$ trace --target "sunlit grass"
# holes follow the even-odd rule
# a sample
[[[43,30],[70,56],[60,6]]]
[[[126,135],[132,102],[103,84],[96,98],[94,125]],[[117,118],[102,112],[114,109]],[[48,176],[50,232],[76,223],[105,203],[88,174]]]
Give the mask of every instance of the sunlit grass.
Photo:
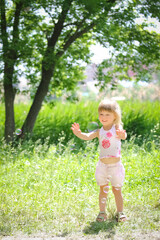
[[[107,201],[107,211],[108,219],[106,223],[99,224],[95,220],[99,211],[98,202],[99,189],[95,180],[95,170],[98,159],[98,141],[87,142],[80,140],[74,136],[70,129],[72,122],[79,122],[83,131],[87,131],[87,126],[88,122],[98,122],[97,109],[98,103],[90,102],[73,104],[69,103],[65,104],[58,103],[54,106],[45,105],[41,110],[35,126],[32,138],[28,141],[21,143],[15,146],[7,144],[2,140],[0,146],[0,235],[16,235],[17,233],[38,235],[42,233],[51,236],[65,236],[71,234],[90,235],[93,239],[98,235],[101,239],[112,238],[117,234],[125,235],[128,240],[132,239],[132,233],[139,232],[137,233],[160,231],[160,185],[159,178],[160,166],[159,162],[160,158],[160,154],[159,150],[160,142],[159,112],[160,104],[157,102],[152,103],[126,102],[120,102],[123,114],[124,126],[129,136],[127,141],[123,141],[122,150],[122,158],[126,171],[126,178],[123,189],[124,201],[124,210],[129,219],[125,224],[117,224],[115,220],[115,215],[116,209],[113,195],[110,191]],[[28,106],[21,104],[15,107],[16,117],[16,128],[20,128],[28,111]],[[4,128],[4,106],[0,105],[0,137],[2,139]]]
[[[79,149],[76,153],[72,147],[76,148],[73,140],[64,147],[60,141],[58,146],[45,144],[43,146],[39,140],[35,144],[31,141],[19,146],[15,148],[4,143],[0,156],[1,161],[0,170],[0,233],[6,235],[16,234],[18,232],[25,234],[38,234],[42,232],[48,235],[54,235],[61,236],[73,233],[90,234],[96,234],[98,233],[104,237],[106,231],[114,235],[116,231],[122,234],[127,234],[135,231],[155,231],[159,230],[160,222],[160,207],[159,164],[160,154],[153,143],[151,150],[148,152],[144,146],[139,147],[130,142],[123,142],[123,161],[126,171],[126,180],[123,187],[124,203],[125,212],[130,219],[124,224],[117,224],[114,217],[116,209],[113,194],[110,192],[107,202],[107,207],[108,221],[103,224],[96,223],[95,220],[99,210],[98,205],[98,198],[99,190],[94,177],[96,165],[98,158],[98,151],[95,150],[94,143],[88,143],[85,150]]]
[[[86,146],[82,141],[75,137],[74,137],[70,128],[73,122],[79,122],[82,131],[87,131],[87,126],[89,122],[97,122],[101,126],[98,118],[98,114],[97,110],[98,106],[98,102],[92,101],[87,101],[85,102],[70,103],[68,102],[63,103],[61,102],[55,102],[55,105],[45,104],[42,108],[39,114],[34,127],[32,136],[32,140],[36,142],[39,138],[44,142],[47,137],[49,137],[50,144],[51,143],[57,144],[60,135],[63,131],[64,140],[65,144],[70,140],[74,138],[75,142],[84,147]],[[160,136],[160,104],[158,101],[152,102],[148,101],[142,102],[134,100],[136,102],[130,101],[119,101],[122,111],[122,119],[124,123],[124,127],[126,130],[128,135],[128,139],[134,135],[136,143],[140,144],[145,141],[151,141],[155,140],[160,146],[160,138],[155,137],[153,135]],[[21,129],[21,128],[26,117],[29,109],[29,105],[23,104],[15,104],[15,119],[16,129]],[[4,115],[4,105],[0,104],[0,140],[4,135],[4,123],[5,119]]]

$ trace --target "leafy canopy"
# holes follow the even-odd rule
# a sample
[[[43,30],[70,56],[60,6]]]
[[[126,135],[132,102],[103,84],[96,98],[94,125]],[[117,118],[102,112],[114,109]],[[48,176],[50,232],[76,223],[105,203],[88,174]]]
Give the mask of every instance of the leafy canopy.
[[[29,89],[33,97],[39,84],[41,77],[41,69],[43,64],[47,70],[53,63],[55,66],[54,74],[52,77],[49,89],[51,93],[64,89],[71,90],[75,87],[77,82],[83,78],[83,69],[82,62],[89,63],[91,54],[89,49],[91,44],[98,42],[105,47],[112,49],[112,59],[104,61],[99,68],[99,83],[102,87],[115,76],[119,78],[122,72],[122,78],[129,78],[126,74],[129,68],[137,72],[137,79],[141,79],[148,70],[150,65],[159,66],[160,52],[160,36],[155,32],[150,32],[147,27],[149,24],[145,21],[141,24],[136,24],[136,19],[141,16],[146,18],[153,17],[160,21],[159,1],[143,0],[127,0],[123,1],[107,0],[92,0],[88,1],[82,0],[58,0],[52,1],[38,0],[24,0],[4,1],[5,5],[7,32],[6,45],[2,47],[3,34],[1,33],[0,45],[1,49],[0,61],[1,67],[1,75],[3,78],[3,59],[7,58],[8,63],[12,61],[11,55],[16,49],[17,55],[13,81],[14,87],[18,92],[19,88],[18,84],[21,76],[26,78]],[[14,21],[17,4],[21,5],[22,9],[20,15],[20,24],[18,29],[19,35],[18,39],[14,38]],[[103,68],[110,68],[107,74],[103,74]],[[52,45],[49,52],[46,50]],[[11,54],[4,54],[8,51]],[[143,68],[144,64],[147,68]]]

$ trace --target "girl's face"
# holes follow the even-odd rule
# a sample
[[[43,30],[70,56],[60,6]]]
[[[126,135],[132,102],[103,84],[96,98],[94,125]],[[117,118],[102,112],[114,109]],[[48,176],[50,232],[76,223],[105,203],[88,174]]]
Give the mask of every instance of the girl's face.
[[[112,112],[104,110],[103,110],[99,112],[99,120],[104,127],[106,126],[107,127],[111,127],[113,125],[116,118],[115,114]]]

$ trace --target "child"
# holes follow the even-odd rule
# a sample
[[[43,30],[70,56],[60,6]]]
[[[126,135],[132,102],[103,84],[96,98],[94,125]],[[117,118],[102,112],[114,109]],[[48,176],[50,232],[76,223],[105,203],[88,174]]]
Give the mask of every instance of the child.
[[[97,183],[100,187],[99,200],[99,205],[100,211],[96,220],[99,222],[104,222],[107,218],[105,210],[106,206],[106,200],[109,188],[109,182],[111,182],[113,194],[114,194],[116,203],[117,211],[116,217],[117,221],[123,222],[126,220],[126,216],[123,213],[123,199],[121,189],[124,180],[125,172],[123,165],[121,161],[121,139],[125,140],[127,136],[126,132],[123,129],[121,119],[121,111],[119,106],[116,101],[108,100],[104,100],[100,102],[98,109],[99,120],[103,126],[99,129],[95,131],[89,133],[85,133],[81,132],[80,128],[78,123],[74,123],[71,128],[74,134],[81,139],[86,140],[90,140],[95,138],[99,138],[100,154],[98,163],[97,163],[95,175]]]

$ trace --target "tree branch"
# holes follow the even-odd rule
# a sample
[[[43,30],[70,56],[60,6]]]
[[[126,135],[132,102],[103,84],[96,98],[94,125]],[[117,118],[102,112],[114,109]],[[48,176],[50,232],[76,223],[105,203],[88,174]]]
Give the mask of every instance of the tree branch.
[[[55,25],[55,27],[52,35],[51,38],[48,39],[48,47],[50,47],[54,48],[55,45],[60,35],[62,30],[63,30],[63,25],[65,21],[67,14],[70,8],[71,4],[73,0],[65,0],[63,5],[61,14],[59,16],[58,21]]]
[[[73,25],[77,27],[76,32],[78,32],[81,27],[82,27],[85,22],[85,19],[87,18],[83,18],[81,22],[78,23],[77,21],[76,24]],[[73,29],[69,29],[71,30],[69,31],[68,32],[65,38],[64,37],[64,42],[67,42],[68,40],[71,36],[73,32]]]
[[[86,20],[88,16],[86,15],[84,19],[79,23],[76,24],[77,28],[77,29],[68,39],[67,41],[68,34],[66,38],[66,42],[63,46],[63,49],[59,50],[56,55],[56,57],[61,57],[63,54],[76,39],[80,37],[84,34],[86,33],[93,28],[102,17],[101,15],[99,18],[99,19],[94,20],[91,24],[87,26],[80,31],[79,30],[82,26],[85,21],[85,18]],[[109,0],[108,2],[113,4],[114,2],[115,4],[116,0]],[[110,6],[108,10],[107,9],[103,15],[109,14],[108,13],[109,9],[110,10]],[[65,40],[64,41],[65,43]]]
[[[13,28],[13,33],[12,48],[11,48],[13,59],[16,59],[17,57],[17,45],[19,41],[19,28],[20,14],[23,6],[23,2],[19,1],[21,2],[19,2],[16,4],[16,8],[14,17]]]
[[[63,48],[63,50],[58,51],[56,55],[57,58],[58,56],[58,58],[62,56],[63,54],[76,39],[81,37],[82,35],[86,33],[96,25],[95,21],[94,23],[93,21],[92,23],[80,31],[76,30],[76,32],[71,36],[70,37],[64,45]]]
[[[13,44],[19,36],[19,31],[18,27],[19,27],[20,14],[22,9],[23,3],[22,2],[18,2],[16,5],[15,16],[13,26]]]

